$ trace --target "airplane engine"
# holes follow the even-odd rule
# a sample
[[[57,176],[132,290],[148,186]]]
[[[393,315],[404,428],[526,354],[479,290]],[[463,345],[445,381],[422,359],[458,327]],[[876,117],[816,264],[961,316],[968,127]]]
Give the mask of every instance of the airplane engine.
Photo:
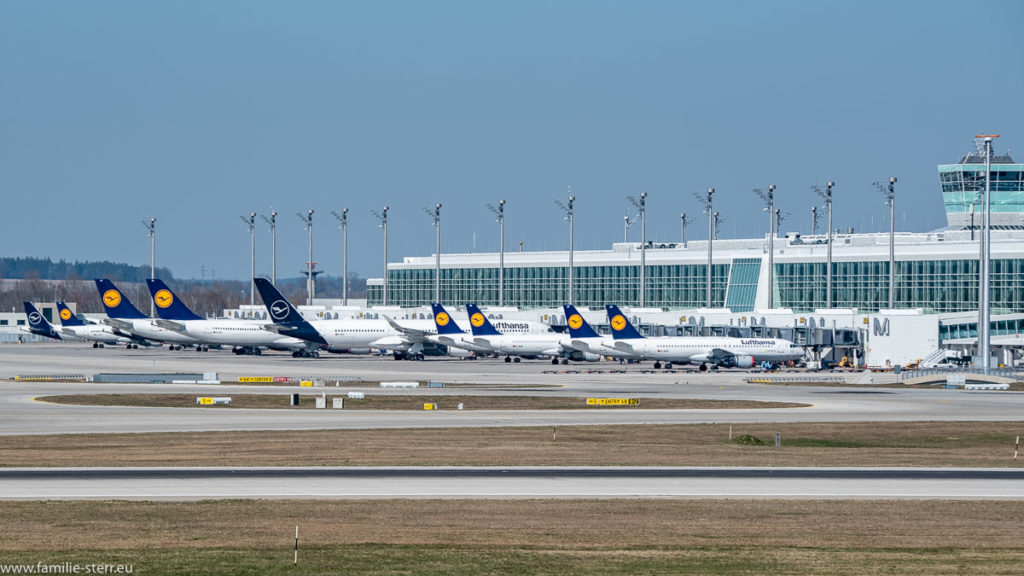
[[[363,355],[370,354],[372,350],[369,348],[351,348],[346,351],[351,354]]]
[[[569,354],[569,359],[576,361],[580,361],[595,362],[600,360],[601,356],[595,353],[578,351],[574,351]]]
[[[749,355],[734,355],[726,358],[719,363],[720,366],[731,368],[733,367],[742,368],[750,368],[754,367],[755,363],[754,357]]]
[[[473,352],[466,350],[453,347],[447,347],[447,355],[453,357],[465,358],[473,356]]]

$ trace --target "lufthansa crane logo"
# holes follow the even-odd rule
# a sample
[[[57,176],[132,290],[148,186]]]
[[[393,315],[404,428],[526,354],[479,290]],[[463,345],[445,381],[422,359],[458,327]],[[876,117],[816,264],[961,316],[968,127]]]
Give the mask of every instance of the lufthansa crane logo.
[[[448,326],[450,319],[448,314],[444,312],[439,312],[435,318],[436,324],[439,326]]]
[[[627,322],[623,315],[617,315],[611,319],[611,326],[614,330],[619,331],[623,330],[626,326]]]
[[[65,308],[61,309],[59,315],[62,320],[67,320],[71,319],[72,315],[71,311],[69,309]]]
[[[567,322],[569,327],[573,329],[578,329],[582,326],[583,322],[582,317],[578,314],[574,314],[569,317]]]
[[[478,312],[472,315],[470,319],[471,325],[478,328],[483,326],[485,322],[485,319],[482,313]]]
[[[168,308],[172,304],[174,299],[172,294],[169,290],[165,289],[160,289],[154,296],[154,300],[157,306],[163,309]]]
[[[121,294],[117,290],[111,289],[106,291],[103,295],[102,300],[106,306],[112,308],[116,308],[121,302]]]
[[[37,312],[33,312],[29,314],[29,322],[34,325],[42,323],[42,316]]]
[[[277,300],[270,307],[270,312],[272,317],[277,320],[284,320],[288,316],[289,308],[287,303],[283,300]]]

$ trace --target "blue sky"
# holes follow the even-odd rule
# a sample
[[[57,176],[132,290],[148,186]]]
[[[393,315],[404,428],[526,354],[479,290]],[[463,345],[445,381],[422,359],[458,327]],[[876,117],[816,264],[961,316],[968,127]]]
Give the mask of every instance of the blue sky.
[[[4,202],[3,255],[149,263],[149,242],[140,220],[157,217],[158,263],[181,277],[247,278],[250,240],[240,214],[279,212],[278,275],[295,276],[306,260],[307,236],[296,212],[314,209],[315,258],[329,274],[339,274],[341,235],[329,210],[350,209],[350,269],[369,277],[382,274],[381,234],[370,211],[390,204],[390,259],[433,254],[433,228],[422,207],[442,202],[442,251],[497,251],[497,229],[486,203],[507,199],[506,249],[566,249],[568,233],[555,202],[571,183],[577,198],[576,248],[600,250],[621,239],[627,196],[648,192],[648,238],[678,240],[680,211],[698,216],[687,236],[706,237],[707,226],[693,192],[715,186],[724,238],[765,234],[769,223],[751,189],[776,184],[777,206],[793,214],[782,229],[809,231],[812,185],[835,179],[835,226],[887,231],[888,213],[871,182],[897,175],[897,230],[923,231],[945,224],[935,164],[957,161],[980,132],[999,132],[998,149],[1024,159],[1024,123],[1020,99],[1024,89],[1024,3],[1015,1],[961,2],[214,2],[11,2],[0,3],[0,179]],[[262,225],[257,236],[257,272],[270,273],[270,235]]]

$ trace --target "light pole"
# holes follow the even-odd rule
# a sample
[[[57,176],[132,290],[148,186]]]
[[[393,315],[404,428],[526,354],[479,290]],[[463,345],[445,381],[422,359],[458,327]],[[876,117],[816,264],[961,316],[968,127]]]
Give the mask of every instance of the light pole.
[[[826,206],[828,213],[827,261],[826,274],[826,308],[832,308],[832,236],[833,232],[832,219],[832,190],[835,184],[833,181],[829,181],[824,192],[817,186],[813,187],[814,191],[826,201]]]
[[[889,250],[889,294],[888,305],[889,309],[895,308],[895,270],[894,247],[894,218],[895,214],[894,207],[894,185],[898,179],[892,176],[889,180],[887,189],[881,182],[874,182],[875,186],[882,192],[885,198],[885,204],[890,207],[890,227]]]
[[[260,214],[261,218],[270,225],[270,230],[272,234],[272,283],[276,285],[276,217],[278,213],[272,209],[269,219],[267,216]]]
[[[769,230],[768,257],[768,305],[769,309],[774,308],[774,246],[776,211],[774,207],[774,195],[775,185],[773,184],[768,186],[768,193],[766,194],[758,188],[753,191],[766,203],[765,209],[768,213],[770,226]]]
[[[817,206],[811,206],[811,235],[816,235],[817,217]]]
[[[685,233],[686,225],[693,222],[693,219],[688,217],[685,213],[680,213],[680,235],[681,239],[680,244],[685,248],[686,241],[685,238]]]
[[[721,216],[719,212],[715,210],[714,215],[714,232],[713,236],[714,240],[718,240],[720,225],[728,220],[728,216]]]
[[[254,284],[255,270],[255,236],[254,232],[255,228],[255,212],[251,212],[249,216],[240,216],[241,220],[248,226],[251,238],[251,262],[250,285],[250,305],[254,307],[254,296],[255,288]]]
[[[984,373],[988,374],[991,370],[990,311],[990,270],[991,248],[990,242],[991,230],[991,162],[992,140],[1000,135],[980,135],[976,138],[983,138],[985,147],[986,169],[985,190],[983,200],[983,216],[980,234],[981,249],[980,278],[979,311],[978,329],[980,353],[982,357],[981,365]]]
[[[504,199],[500,200],[497,208],[491,204],[486,205],[497,217],[497,221],[499,225],[499,277],[498,300],[499,306],[504,306],[504,208],[506,201]]]
[[[383,287],[383,305],[387,307],[388,301],[388,272],[387,268],[388,256],[388,246],[387,219],[389,207],[388,206],[384,206],[381,212],[371,211],[372,214],[379,219],[381,223],[379,227],[383,229],[384,239],[384,264]]]
[[[348,306],[348,278],[347,255],[347,218],[348,208],[343,208],[340,215],[335,211],[332,210],[332,214],[339,220],[341,224],[340,228],[343,233],[343,305]]]
[[[434,301],[439,304],[441,303],[440,292],[441,294],[441,266],[440,262],[441,258],[440,237],[440,211],[443,204],[437,203],[433,209],[428,208],[424,208],[425,213],[433,218],[433,225],[436,230],[436,243],[435,266],[435,294]]]
[[[640,276],[639,307],[646,307],[646,265],[645,261],[646,241],[646,200],[647,192],[642,192],[638,201],[632,196],[627,197],[632,204],[638,209],[641,222],[641,251]]]
[[[151,241],[151,279],[155,279],[155,227],[156,217],[149,219],[149,222],[142,220],[141,222],[144,227],[148,230]],[[151,310],[150,317],[155,314],[154,302],[152,298],[150,298]]]
[[[307,272],[308,276],[307,281],[308,305],[312,305],[315,294],[315,279],[313,273],[313,218],[314,210],[310,209],[305,217],[301,213],[297,213],[298,217],[305,223],[309,234],[309,250],[307,266]]]
[[[709,188],[705,196],[696,191],[694,194],[695,198],[705,206],[704,213],[708,214],[708,253],[706,273],[706,299],[705,308],[711,308],[712,296],[712,257],[714,226],[714,218],[712,201],[715,188]]]
[[[574,219],[573,214],[575,197],[572,193],[572,187],[568,186],[569,195],[567,204],[562,203],[560,200],[556,200],[556,204],[565,211],[566,215],[565,219],[569,221],[569,250],[568,289],[568,305],[574,305],[574,265],[573,261],[574,255]]]

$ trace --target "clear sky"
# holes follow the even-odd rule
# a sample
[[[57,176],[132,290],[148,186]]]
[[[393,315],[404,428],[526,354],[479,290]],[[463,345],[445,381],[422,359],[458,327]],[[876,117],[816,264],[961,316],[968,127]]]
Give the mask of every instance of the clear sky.
[[[769,222],[751,188],[777,184],[777,206],[792,214],[782,230],[810,230],[811,185],[835,179],[835,226],[887,231],[888,212],[871,182],[897,176],[897,230],[923,231],[945,225],[936,165],[957,161],[978,133],[999,132],[998,148],[1024,161],[1024,1],[676,2],[523,1],[495,2],[3,2],[0,6],[0,193],[3,199],[2,255],[149,263],[149,239],[139,220],[157,217],[157,261],[180,277],[247,278],[250,235],[238,215],[279,211],[278,276],[296,276],[306,259],[307,235],[295,212],[314,209],[315,258],[329,275],[339,274],[341,235],[329,211],[350,208],[350,269],[372,277],[383,273],[382,235],[370,211],[390,204],[390,259],[433,254],[434,232],[424,207],[442,202],[442,251],[497,251],[497,227],[485,204],[507,199],[506,249],[566,249],[569,232],[555,203],[571,184],[577,198],[576,248],[600,250],[621,239],[628,196],[648,192],[648,238],[660,241],[678,240],[680,211],[697,216],[687,236],[707,237],[706,221],[692,193],[714,186],[724,237],[764,235]],[[270,234],[262,224],[257,231],[257,272],[270,271]]]

